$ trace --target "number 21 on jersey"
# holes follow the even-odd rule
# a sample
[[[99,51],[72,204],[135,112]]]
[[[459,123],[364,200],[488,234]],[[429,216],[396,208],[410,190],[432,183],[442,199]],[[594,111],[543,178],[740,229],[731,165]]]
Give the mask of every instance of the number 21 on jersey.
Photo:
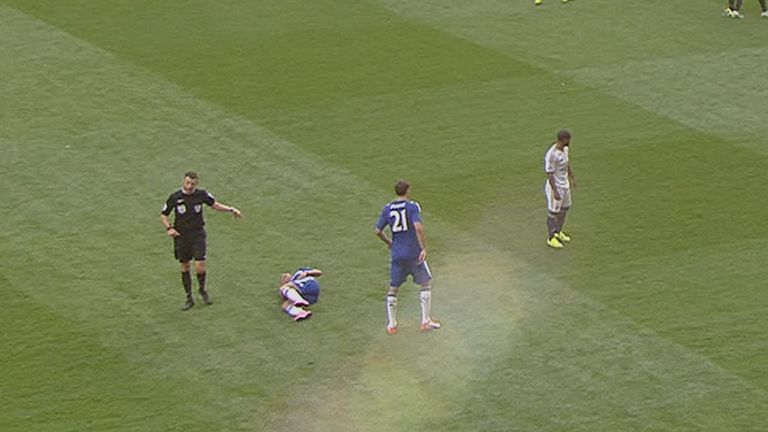
[[[391,229],[393,233],[398,232],[408,231],[408,224],[406,214],[406,208],[399,211],[395,210],[391,210],[389,214],[391,218],[393,218]]]

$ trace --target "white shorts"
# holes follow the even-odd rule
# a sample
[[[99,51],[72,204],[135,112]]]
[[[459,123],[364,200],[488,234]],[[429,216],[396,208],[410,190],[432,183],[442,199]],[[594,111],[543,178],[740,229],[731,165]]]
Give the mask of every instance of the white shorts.
[[[555,214],[559,213],[563,210],[567,210],[571,207],[572,203],[571,191],[570,188],[559,188],[557,189],[561,199],[556,201],[550,182],[548,180],[545,184],[545,193],[547,201],[547,207],[549,212]]]

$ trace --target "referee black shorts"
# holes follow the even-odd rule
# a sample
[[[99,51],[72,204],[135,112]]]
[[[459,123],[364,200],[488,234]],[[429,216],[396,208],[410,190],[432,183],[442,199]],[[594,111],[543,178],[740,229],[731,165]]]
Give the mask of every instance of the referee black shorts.
[[[182,232],[180,236],[174,238],[174,257],[180,262],[187,262],[193,259],[196,261],[205,261],[207,254],[207,235],[204,229],[203,230],[187,232]]]

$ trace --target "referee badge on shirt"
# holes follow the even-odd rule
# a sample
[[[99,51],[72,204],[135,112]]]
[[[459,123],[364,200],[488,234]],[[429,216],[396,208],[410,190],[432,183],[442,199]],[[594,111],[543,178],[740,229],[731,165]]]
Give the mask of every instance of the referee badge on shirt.
[[[202,209],[202,205],[200,204],[198,204],[194,206],[194,209],[195,213],[201,213]]]
[[[186,206],[183,204],[179,205],[178,205],[176,209],[179,214],[185,214],[186,212]]]

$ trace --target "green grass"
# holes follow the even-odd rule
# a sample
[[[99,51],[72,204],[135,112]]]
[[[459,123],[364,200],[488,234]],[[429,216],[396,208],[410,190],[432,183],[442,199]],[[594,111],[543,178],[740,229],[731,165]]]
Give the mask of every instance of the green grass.
[[[2,0],[0,6],[1,177],[5,195],[0,254],[6,309],[1,315],[0,431],[163,430],[283,431],[298,428],[321,431],[433,430],[534,431],[759,431],[768,422],[767,333],[761,190],[767,159],[761,71],[765,25],[748,3],[746,21],[721,19],[716,1],[676,6],[673,14],[661,0],[618,5],[609,0],[549,2],[538,8],[521,1],[249,1],[194,2]],[[401,297],[401,333],[391,338],[382,330],[388,252],[372,234],[375,218],[398,177],[409,178],[424,209],[435,281],[435,313],[446,325],[439,333],[418,334],[416,290],[406,288]],[[178,270],[159,221],[159,208],[188,168],[201,172],[203,187],[247,212],[241,222],[209,211],[210,289],[217,304],[183,313]],[[558,253],[544,246],[543,155],[554,132],[565,125],[574,129],[573,161],[579,183],[569,221],[574,243]],[[323,294],[313,319],[296,326],[280,312],[275,291],[279,273],[305,263],[324,268]]]

